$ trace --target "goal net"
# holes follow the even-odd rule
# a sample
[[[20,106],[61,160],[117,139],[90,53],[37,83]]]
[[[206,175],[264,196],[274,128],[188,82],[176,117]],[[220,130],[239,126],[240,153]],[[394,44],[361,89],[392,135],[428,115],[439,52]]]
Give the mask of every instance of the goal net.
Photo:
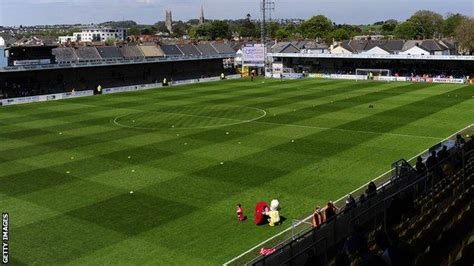
[[[364,79],[370,80],[374,80],[375,77],[381,77],[385,76],[386,77],[390,77],[391,75],[391,71],[388,69],[356,69],[356,80],[366,80]],[[388,78],[387,81],[389,80]]]

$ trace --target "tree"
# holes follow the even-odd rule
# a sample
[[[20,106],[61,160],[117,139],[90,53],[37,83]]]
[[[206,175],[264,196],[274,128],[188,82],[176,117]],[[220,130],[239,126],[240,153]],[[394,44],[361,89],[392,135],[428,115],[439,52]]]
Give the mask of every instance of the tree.
[[[182,37],[184,35],[188,32],[190,26],[187,25],[187,24],[182,21],[176,21],[173,25],[173,32],[172,36],[178,38]]]
[[[411,39],[415,39],[417,36],[418,32],[416,26],[413,22],[409,21],[405,21],[405,22],[398,24],[395,29],[394,32],[395,37],[399,39],[404,39],[406,40]]]
[[[362,33],[362,29],[358,26],[356,26],[345,24],[335,25],[336,30],[337,29],[343,29],[349,33],[350,35],[350,37],[352,37],[356,35],[360,35]]]
[[[300,30],[302,34],[305,38],[310,38],[312,39],[321,38],[327,35],[328,32],[333,29],[333,24],[331,20],[330,20],[326,17],[322,15],[317,15],[319,16],[314,16],[308,20],[304,21],[300,26]]]
[[[257,37],[258,35],[258,30],[255,24],[251,21],[251,17],[250,14],[247,14],[246,18],[240,26],[238,26],[237,31],[241,37]]]
[[[148,27],[141,30],[141,34],[144,35],[154,35],[157,31],[157,29],[153,26],[149,27]]]
[[[230,28],[228,23],[224,21],[212,21],[210,25],[209,33],[211,40],[222,39],[230,39],[232,35]]]
[[[417,37],[422,39],[433,38],[437,37],[441,33],[442,27],[444,21],[442,16],[440,14],[427,10],[420,10],[413,15],[409,19],[415,26],[418,32]]]
[[[334,39],[334,41],[338,41],[347,40],[351,38],[351,33],[347,30],[344,28],[339,28],[329,33],[328,33],[326,37],[326,43],[331,43]]]
[[[127,30],[127,35],[129,36],[136,35],[140,35],[140,31],[138,27],[132,27]]]
[[[105,42],[105,45],[108,46],[113,46],[115,45],[117,41],[116,38],[112,37],[108,38],[107,38]]]
[[[199,19],[191,19],[187,21],[187,24],[192,25],[199,25]]]
[[[276,31],[275,35],[276,39],[281,40],[285,39],[289,37],[290,37],[290,33],[285,29],[287,28],[280,28]]]
[[[382,34],[385,35],[392,35],[398,23],[396,20],[387,20],[384,24],[383,23],[381,28],[382,30]]]
[[[75,27],[68,29],[68,30],[66,35],[68,36],[72,36],[73,34],[73,33],[77,32],[81,32],[81,29],[76,27]]]
[[[442,32],[445,37],[450,37],[454,36],[455,32],[457,28],[463,20],[464,19],[466,17],[458,13],[456,14],[449,14],[447,18],[444,21]]]
[[[198,39],[202,39],[209,40],[211,39],[210,34],[211,23],[207,22],[206,23],[199,25],[194,26],[189,30],[189,34],[191,38]]]
[[[210,22],[207,22],[203,24],[197,26],[193,26],[189,31],[190,36],[193,38],[198,38],[207,40],[226,39],[231,38],[231,33],[230,28],[228,23],[224,21],[214,21]]]
[[[159,32],[165,33],[169,33],[168,29],[167,29],[164,21],[162,21],[155,23],[154,26],[157,30]]]
[[[474,19],[472,18],[464,18],[456,29],[455,32],[456,39],[458,40],[460,47],[463,51],[463,53],[468,54],[473,54],[474,52]]]
[[[290,24],[286,24],[283,28],[287,33],[288,34],[288,38],[302,38],[300,30],[297,25],[293,23],[288,23]]]
[[[280,25],[278,23],[274,22],[271,22],[267,24],[267,33],[271,38],[275,38],[276,36],[277,31],[280,29]]]
[[[193,25],[195,26],[191,26],[191,27],[188,31],[188,33],[190,37],[190,38],[194,39],[198,39],[199,37],[197,33],[197,29],[200,27],[197,25]]]
[[[136,27],[139,25],[134,21],[128,20],[126,21],[110,21],[98,24],[102,27],[123,28],[127,28]]]
[[[364,35],[370,35],[381,34],[381,30],[382,26],[381,25],[377,25],[373,24],[375,25],[364,25],[360,26],[361,28],[361,33]]]

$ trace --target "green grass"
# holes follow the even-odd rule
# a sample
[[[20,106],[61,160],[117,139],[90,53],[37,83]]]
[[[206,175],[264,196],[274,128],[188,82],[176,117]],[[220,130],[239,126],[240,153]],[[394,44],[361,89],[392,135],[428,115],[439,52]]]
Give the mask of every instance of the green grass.
[[[339,81],[306,79],[297,81],[261,80],[254,82],[239,80],[163,88],[154,90],[0,108],[0,211],[10,212],[12,264],[177,264],[182,265],[221,264],[291,225],[291,220],[307,216],[316,205],[339,198],[387,170],[391,163],[401,158],[410,158],[458,130],[473,123],[474,103],[473,86]],[[253,209],[256,201],[279,198],[286,222],[279,227],[257,226],[253,224]],[[238,223],[235,212],[235,204],[241,202],[249,221]]]

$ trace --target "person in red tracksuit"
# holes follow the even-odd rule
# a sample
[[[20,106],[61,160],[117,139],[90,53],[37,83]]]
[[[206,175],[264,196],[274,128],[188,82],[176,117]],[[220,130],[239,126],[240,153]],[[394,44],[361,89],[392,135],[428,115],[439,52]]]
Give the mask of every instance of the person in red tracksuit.
[[[240,203],[238,204],[237,205],[237,214],[239,221],[243,221],[247,218],[244,215],[243,210]]]

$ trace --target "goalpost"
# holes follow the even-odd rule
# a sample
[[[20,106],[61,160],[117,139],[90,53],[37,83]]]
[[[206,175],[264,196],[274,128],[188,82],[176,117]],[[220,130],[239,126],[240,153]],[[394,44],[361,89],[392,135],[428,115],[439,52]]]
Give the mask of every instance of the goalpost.
[[[363,80],[367,79],[368,80],[372,80],[377,76],[381,76],[390,77],[391,75],[391,71],[388,69],[361,69],[357,68],[355,73],[356,75],[356,80]],[[389,81],[391,81],[387,78],[386,80]]]

